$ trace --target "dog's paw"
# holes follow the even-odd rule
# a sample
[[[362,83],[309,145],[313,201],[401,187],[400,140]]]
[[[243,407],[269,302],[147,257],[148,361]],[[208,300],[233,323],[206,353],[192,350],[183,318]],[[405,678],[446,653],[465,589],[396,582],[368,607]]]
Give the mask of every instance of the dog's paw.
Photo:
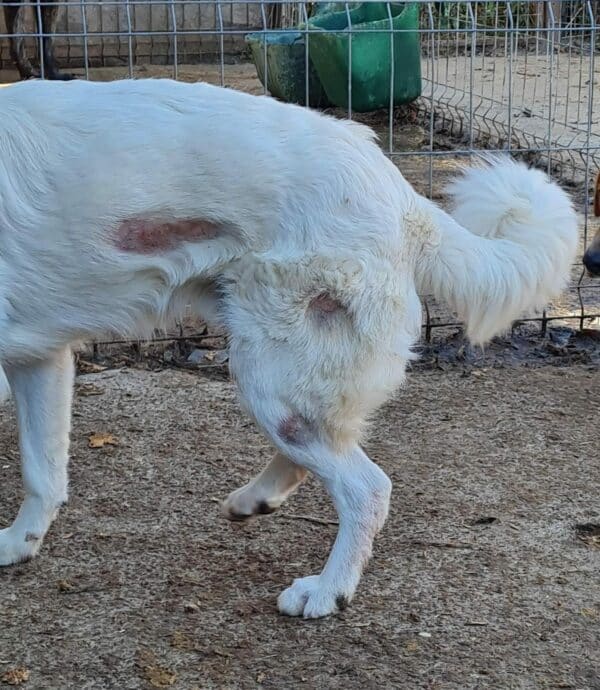
[[[292,585],[282,592],[278,599],[278,609],[282,614],[290,616],[302,616],[306,619],[324,617],[338,612],[346,608],[349,602],[349,597],[342,593],[330,590],[322,581],[321,576],[318,575],[295,579]]]
[[[42,543],[42,539],[33,534],[24,534],[14,531],[11,527],[0,530],[0,566],[6,566],[26,561],[36,555]]]
[[[250,488],[245,486],[233,492],[226,498],[221,507],[222,513],[226,518],[232,521],[244,521],[256,515],[266,515],[274,512],[280,507],[280,503],[276,503],[259,498]]]

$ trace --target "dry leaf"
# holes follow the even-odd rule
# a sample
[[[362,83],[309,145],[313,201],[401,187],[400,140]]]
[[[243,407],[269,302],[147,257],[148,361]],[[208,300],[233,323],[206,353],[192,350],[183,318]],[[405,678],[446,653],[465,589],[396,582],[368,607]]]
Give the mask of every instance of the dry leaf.
[[[413,640],[410,641],[405,644],[405,648],[406,652],[411,653],[416,652],[419,648],[419,646],[417,642]]]
[[[22,667],[17,667],[19,668],[10,669],[3,673],[0,679],[3,683],[16,686],[26,682],[29,678],[30,674],[30,671]]]
[[[262,684],[266,678],[266,674],[263,672],[259,672],[256,678],[256,682],[259,684]]]
[[[163,688],[172,686],[176,682],[177,674],[163,667],[157,665],[155,666],[148,666],[142,669],[144,677],[152,687]]]
[[[81,383],[76,385],[76,392],[79,396],[86,397],[90,396],[101,395],[104,393],[104,389],[101,388],[92,383]]]
[[[78,368],[80,372],[85,373],[98,373],[106,370],[107,367],[83,360],[80,359],[78,362]]]
[[[74,589],[74,585],[67,580],[59,580],[57,584],[59,591],[64,592],[68,592],[73,590]]]
[[[176,682],[177,674],[161,666],[149,666],[144,669],[145,678],[152,687],[162,688],[172,686]]]
[[[175,630],[171,638],[170,645],[177,649],[188,650],[192,650],[194,647],[194,643],[183,631]]]
[[[115,436],[109,433],[94,433],[89,436],[89,447],[94,448],[101,448],[107,445],[115,446],[119,444]]]
[[[145,650],[140,652],[139,651],[137,664],[144,678],[152,687],[163,688],[173,686],[177,679],[177,674],[170,670],[155,663],[155,656],[150,652]]]

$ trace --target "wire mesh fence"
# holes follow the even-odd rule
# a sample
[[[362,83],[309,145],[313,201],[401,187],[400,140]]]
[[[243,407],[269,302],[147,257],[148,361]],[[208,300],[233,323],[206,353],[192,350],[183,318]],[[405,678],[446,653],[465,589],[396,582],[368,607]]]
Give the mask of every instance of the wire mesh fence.
[[[3,2],[6,21],[0,28],[3,83],[15,80],[16,47],[37,59],[42,77],[47,75],[53,55],[44,39],[53,38],[57,64],[81,78],[107,80],[127,77],[166,76],[187,81],[203,80],[256,93],[267,93],[368,123],[378,133],[383,149],[418,190],[443,205],[443,187],[461,163],[482,150],[508,152],[546,170],[571,191],[581,218],[581,251],[600,228],[600,220],[592,212],[594,181],[600,168],[599,35],[600,0],[458,1],[447,0],[383,3],[372,0],[363,3],[211,2],[204,0],[74,0],[70,2],[29,3],[29,18],[21,17],[28,7],[16,2]],[[579,263],[573,267],[572,284],[564,298],[530,321],[538,323],[542,334],[554,320],[582,329],[600,326],[600,281],[587,276]],[[424,295],[424,336],[430,340],[435,329],[458,326],[452,316]],[[190,333],[177,326],[169,338],[190,338]]]

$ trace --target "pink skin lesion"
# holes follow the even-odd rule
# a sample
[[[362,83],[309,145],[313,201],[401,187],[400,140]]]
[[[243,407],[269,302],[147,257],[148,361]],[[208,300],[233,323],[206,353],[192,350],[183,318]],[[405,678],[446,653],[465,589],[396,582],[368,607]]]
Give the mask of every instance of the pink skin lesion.
[[[309,307],[323,313],[332,313],[344,307],[337,299],[325,292],[320,294],[311,300]]]
[[[278,428],[278,434],[283,441],[292,445],[306,445],[309,440],[313,436],[309,423],[299,415],[292,415],[280,421]]]
[[[174,249],[182,243],[211,239],[217,237],[223,226],[216,222],[204,219],[180,219],[168,221],[144,218],[132,218],[122,221],[116,230],[115,243],[117,248],[123,251],[145,254],[160,253]]]
[[[333,318],[335,314],[346,311],[345,306],[337,299],[326,292],[321,293],[309,301],[308,309],[309,313],[312,313],[319,321],[326,322]]]

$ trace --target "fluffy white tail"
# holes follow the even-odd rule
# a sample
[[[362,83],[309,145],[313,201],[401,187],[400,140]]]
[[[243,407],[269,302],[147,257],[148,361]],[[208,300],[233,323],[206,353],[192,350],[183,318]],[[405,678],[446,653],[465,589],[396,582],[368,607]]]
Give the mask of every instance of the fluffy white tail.
[[[435,248],[423,254],[417,268],[419,292],[432,294],[438,299],[446,301],[466,324],[468,338],[475,344],[482,344],[510,327],[511,323],[525,312],[542,307],[563,291],[569,278],[571,266],[575,258],[578,241],[577,218],[568,195],[543,173],[507,159],[486,159],[481,166],[468,169],[449,189],[455,203],[451,216],[427,201],[427,210],[440,234],[440,242]]]

